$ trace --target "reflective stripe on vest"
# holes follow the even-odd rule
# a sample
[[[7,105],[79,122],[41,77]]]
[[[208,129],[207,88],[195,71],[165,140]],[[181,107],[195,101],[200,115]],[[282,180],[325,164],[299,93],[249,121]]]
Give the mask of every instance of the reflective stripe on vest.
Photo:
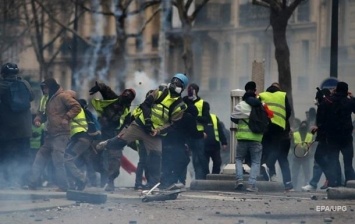
[[[124,112],[121,116],[120,119],[119,123],[120,121],[119,127],[116,129],[120,129],[124,123],[126,117],[130,112],[131,111],[127,108],[125,108]]]
[[[46,104],[48,100],[48,96],[49,97],[46,93],[46,95],[44,95],[41,97],[38,111],[44,113],[46,108]]]
[[[170,105],[179,97],[175,98],[172,98],[170,94],[170,92],[168,92],[167,96],[159,103],[153,105],[151,109],[151,120],[154,128],[162,127],[165,124],[170,122],[169,119],[169,109]],[[144,124],[145,124],[143,113],[142,112],[139,116],[140,121]],[[160,97],[163,92],[159,90],[157,99]]]
[[[275,117],[271,118],[271,122],[285,129],[286,125],[286,116],[285,101],[286,93],[284,92],[278,91],[273,93],[269,92],[264,92],[259,94],[259,98],[260,97],[262,102],[267,104],[268,108],[272,111],[273,111],[274,116]]]
[[[235,136],[238,140],[247,140],[261,142],[263,137],[263,134],[261,134],[253,133],[250,129],[247,123],[239,119],[238,124],[238,128],[236,133]],[[250,120],[248,119],[243,119],[248,122]]]
[[[118,101],[118,98],[109,100],[97,99],[92,99],[91,102],[92,105],[95,110],[98,114],[100,116],[103,112],[104,108],[117,101]]]
[[[214,131],[215,139],[218,143],[220,141],[219,136],[218,127],[218,123],[217,116],[214,114],[210,114],[210,115],[212,122]]]
[[[70,123],[70,134],[71,138],[74,134],[81,132],[87,132],[88,130],[88,125],[86,119],[85,113],[83,109],[81,107],[81,110],[79,114],[75,117],[74,117]]]
[[[302,141],[300,132],[298,131],[296,132],[294,132],[293,135],[294,143],[297,144],[301,144],[301,143],[305,145],[303,146],[305,146],[310,143],[312,142],[313,137],[311,133],[307,133],[305,137],[305,139],[306,140]]]
[[[194,104],[196,107],[198,111],[198,116],[202,116],[203,102],[204,102],[201,98],[200,100],[195,102]],[[204,130],[204,128],[202,124],[198,122],[197,123],[197,130],[202,131]]]

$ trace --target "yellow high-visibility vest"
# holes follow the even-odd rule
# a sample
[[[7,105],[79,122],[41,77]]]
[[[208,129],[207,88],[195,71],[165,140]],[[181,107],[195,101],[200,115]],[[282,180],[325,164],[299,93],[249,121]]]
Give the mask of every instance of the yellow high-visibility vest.
[[[269,92],[263,92],[259,94],[259,96],[262,102],[267,104],[268,108],[272,111],[274,115],[272,119],[271,117],[271,122],[283,128],[284,130],[286,127],[286,116],[285,101],[286,93],[284,92],[278,91],[273,93]]]

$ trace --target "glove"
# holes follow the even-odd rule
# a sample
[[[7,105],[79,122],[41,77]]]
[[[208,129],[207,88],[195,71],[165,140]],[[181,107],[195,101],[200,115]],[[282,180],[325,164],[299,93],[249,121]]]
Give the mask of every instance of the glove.
[[[144,128],[145,132],[149,134],[152,132],[152,127],[153,127],[151,119],[147,118],[149,119],[145,119],[145,123]]]
[[[108,145],[108,140],[104,140],[106,141],[99,142],[96,146],[96,149],[100,151],[107,149],[106,148],[107,143]]]
[[[100,87],[97,81],[95,82],[95,86],[93,86],[89,91],[90,95],[92,95],[99,91],[100,91]]]

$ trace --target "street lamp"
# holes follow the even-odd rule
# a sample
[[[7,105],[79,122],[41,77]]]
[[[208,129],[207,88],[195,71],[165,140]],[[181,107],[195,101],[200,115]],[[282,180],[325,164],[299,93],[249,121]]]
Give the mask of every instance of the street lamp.
[[[337,78],[338,76],[338,4],[339,4],[338,0],[332,0],[332,7],[331,26],[331,39],[330,66],[330,77],[332,77]]]

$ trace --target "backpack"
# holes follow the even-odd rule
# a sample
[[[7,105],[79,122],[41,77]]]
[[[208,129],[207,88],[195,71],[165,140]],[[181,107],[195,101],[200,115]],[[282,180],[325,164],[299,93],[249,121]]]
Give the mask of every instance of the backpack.
[[[11,81],[9,86],[9,90],[5,95],[4,93],[4,97],[2,100],[10,109],[11,111],[16,113],[18,112],[22,112],[27,110],[30,109],[31,105],[31,94],[27,86],[23,81],[15,80],[16,81]]]
[[[250,107],[252,108],[249,117],[249,122],[243,119],[241,120],[243,121],[247,124],[249,128],[252,132],[257,134],[261,134],[265,133],[270,122],[270,121],[264,108],[262,105],[254,107],[255,106]]]
[[[93,114],[87,108],[83,108],[85,115],[88,127],[88,128],[87,132],[90,137],[92,137],[92,139],[100,139],[101,135],[101,128],[99,123]]]

